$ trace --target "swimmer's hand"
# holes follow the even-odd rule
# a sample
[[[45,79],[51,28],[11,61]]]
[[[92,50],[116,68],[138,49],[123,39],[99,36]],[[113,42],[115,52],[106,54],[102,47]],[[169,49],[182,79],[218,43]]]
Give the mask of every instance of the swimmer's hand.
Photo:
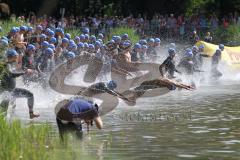
[[[33,72],[33,70],[31,69],[27,69],[25,72],[25,74],[32,74]]]

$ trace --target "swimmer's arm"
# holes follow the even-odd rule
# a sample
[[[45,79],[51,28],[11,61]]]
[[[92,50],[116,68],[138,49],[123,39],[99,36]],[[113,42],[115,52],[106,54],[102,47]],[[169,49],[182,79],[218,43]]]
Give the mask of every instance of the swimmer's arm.
[[[200,54],[201,58],[202,57],[208,58],[211,57],[211,56],[204,54]]]
[[[106,92],[110,94],[118,97],[124,100],[128,101],[130,100],[121,94],[117,92],[107,89]]]
[[[129,72],[123,69],[116,66],[115,66],[111,68],[113,69],[112,70],[119,74],[123,75],[127,75],[131,76],[133,75]]]
[[[26,45],[28,43],[26,42],[17,42],[18,44],[22,44]]]
[[[175,70],[174,71],[180,74],[182,73],[175,68]]]
[[[42,72],[40,68],[41,63],[38,63],[36,68],[39,73],[43,73]]]
[[[177,82],[174,81],[166,78],[159,79],[161,80],[161,83],[166,83],[164,84],[167,88],[169,85],[174,85],[179,88],[188,89],[186,90],[194,89],[195,89],[195,88],[188,85],[187,85]]]
[[[25,74],[25,72],[21,72],[17,73],[10,72],[10,77],[15,78],[19,77]]]
[[[181,83],[175,82],[174,85],[179,88],[184,88],[182,89],[190,90],[195,89],[195,88],[189,85],[186,85]]]
[[[13,69],[12,69],[10,65],[8,65],[8,68],[10,77],[15,78],[16,78],[23,75],[24,74],[26,73],[22,71],[17,71]]]
[[[204,72],[204,71],[197,69],[193,68],[194,72]]]

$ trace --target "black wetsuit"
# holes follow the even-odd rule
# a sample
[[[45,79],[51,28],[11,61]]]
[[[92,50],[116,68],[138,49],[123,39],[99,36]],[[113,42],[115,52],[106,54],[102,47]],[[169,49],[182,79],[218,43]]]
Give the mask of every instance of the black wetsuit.
[[[23,97],[28,99],[28,103],[29,111],[33,112],[34,98],[33,94],[29,91],[25,89],[20,88],[16,88],[16,78],[25,74],[24,72],[14,72],[9,70],[2,74],[1,81],[0,85],[1,91],[7,91],[11,92],[11,94],[14,99],[17,98],[21,98]],[[6,105],[3,107],[8,108],[9,102],[10,101],[8,98],[7,100],[3,100],[1,104],[2,104]]]
[[[217,78],[217,77],[221,77],[222,75],[222,74],[218,69],[218,65],[221,59],[221,52],[216,52],[212,57],[212,64],[211,69],[212,77]]]
[[[100,82],[92,85],[84,91],[81,93],[85,96],[90,96],[101,93],[109,92],[110,90],[110,88],[109,90],[107,86],[104,82]]]
[[[178,65],[178,67],[182,69],[184,73],[189,74],[187,75],[192,75],[193,74],[195,70],[194,71],[194,66],[193,61],[191,61],[187,59],[183,59]]]
[[[154,47],[150,46],[149,47],[147,51],[147,55],[149,55],[149,56],[152,60],[156,59],[157,55],[157,53]]]
[[[134,49],[131,53],[131,60],[132,62],[136,62],[140,60],[139,58],[138,51],[137,53]]]
[[[167,57],[167,58],[163,63],[164,66],[165,64],[165,68],[169,75],[168,74],[169,78],[174,78],[174,72],[176,72],[181,73],[176,69],[175,64],[172,57],[168,56],[170,57]]]
[[[195,68],[200,69],[202,68],[203,62],[203,57],[201,53],[195,53],[193,56],[193,63]]]

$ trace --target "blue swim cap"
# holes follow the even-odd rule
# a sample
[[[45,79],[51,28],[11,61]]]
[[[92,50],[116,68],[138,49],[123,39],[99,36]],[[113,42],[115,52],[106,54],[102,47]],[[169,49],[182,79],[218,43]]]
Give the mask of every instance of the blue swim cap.
[[[204,49],[205,47],[202,43],[199,47],[199,49]]]
[[[115,44],[115,41],[113,39],[108,42],[108,43]]]
[[[84,48],[88,48],[89,47],[88,43],[84,43]]]
[[[107,87],[111,90],[113,90],[117,88],[117,82],[113,80],[112,80],[107,83]]]
[[[27,50],[29,51],[30,50],[35,50],[36,49],[34,45],[30,44],[27,46]]]
[[[69,40],[67,38],[63,38],[62,41],[62,43],[69,43]]]
[[[195,44],[192,48],[193,53],[194,51],[198,51],[199,50],[197,46]]]
[[[17,33],[18,31],[19,33],[20,29],[19,27],[15,27]]]
[[[29,32],[33,31],[33,27],[29,26],[28,29]]]
[[[116,43],[120,43],[121,41],[121,37],[119,36],[114,36],[113,39]]]
[[[48,48],[52,48],[50,49],[55,50],[55,46],[52,44],[50,44],[49,43]]]
[[[69,59],[74,59],[75,57],[75,53],[70,51],[71,52],[67,52],[66,54],[66,58]]]
[[[49,43],[46,41],[44,41],[40,44],[44,47],[48,47]]]
[[[27,31],[28,28],[25,26],[20,26],[20,30],[25,31]]]
[[[41,33],[40,38],[45,39],[48,37],[44,34],[42,34]]]
[[[65,39],[66,37],[69,41],[71,39],[71,35],[68,33],[66,33],[65,35]]]
[[[51,37],[49,41],[49,43],[51,43],[55,44],[57,41],[58,40],[54,37]]]
[[[126,33],[121,36],[123,40],[124,39],[128,39],[129,37],[127,33]]]
[[[83,34],[81,34],[80,37],[81,40],[84,40],[85,39],[85,35]]]
[[[55,34],[55,32],[51,30],[48,32],[49,37],[50,35],[52,38]]]
[[[85,34],[85,39],[89,39],[89,35],[87,34]]]
[[[188,48],[189,49],[186,49],[185,55],[188,57],[192,57],[193,55],[192,50]]]
[[[142,45],[142,48],[146,50],[148,49],[147,45]]]
[[[77,36],[75,36],[74,40],[76,41],[80,41],[80,38]]]
[[[70,39],[72,40],[69,40],[69,44],[72,45],[70,44],[75,44],[74,40]]]
[[[103,45],[103,40],[101,39],[97,39],[97,41],[101,42]]]
[[[223,44],[219,44],[219,49],[223,50],[224,49],[224,45]]]
[[[95,49],[95,48],[93,44],[89,44],[88,47],[89,45],[89,49]]]
[[[175,49],[173,48],[169,48],[168,51],[169,55],[171,56],[175,54]]]
[[[10,58],[18,55],[19,54],[15,51],[17,50],[11,49],[9,49],[6,54],[7,54],[7,57]]]
[[[137,43],[134,45],[135,50],[136,49],[141,49],[142,48],[141,44]]]
[[[83,48],[84,47],[84,43],[80,42],[79,44],[78,42],[78,48]]]
[[[8,47],[8,43],[9,44],[7,40],[5,39],[1,39],[0,43],[1,47]]]
[[[143,39],[138,42],[142,45],[147,45],[147,41],[144,39]]]
[[[154,42],[155,40],[155,43],[161,43],[161,42],[160,38],[155,38]]]
[[[45,54],[49,55],[53,55],[54,53],[53,49],[49,48],[48,47],[45,51]]]
[[[85,27],[86,28],[83,28],[82,32],[85,34],[89,34],[89,28]]]
[[[101,46],[103,44],[101,42],[97,41],[95,42],[95,46]]]
[[[91,41],[96,41],[96,39],[95,35],[91,35],[90,38]]]
[[[17,33],[17,31],[16,27],[13,27],[10,31],[10,33],[14,33],[13,34]]]
[[[131,43],[125,41],[124,43],[123,41],[122,47],[125,49],[131,47]]]
[[[59,33],[64,34],[64,32],[62,28],[56,28],[55,31],[55,33]]]
[[[69,46],[69,50],[76,50],[77,49],[77,45],[75,43],[71,43]]]
[[[45,32],[48,33],[52,30],[50,28],[46,28]]]
[[[150,38],[149,41],[149,43],[154,43],[156,41],[152,38]]]

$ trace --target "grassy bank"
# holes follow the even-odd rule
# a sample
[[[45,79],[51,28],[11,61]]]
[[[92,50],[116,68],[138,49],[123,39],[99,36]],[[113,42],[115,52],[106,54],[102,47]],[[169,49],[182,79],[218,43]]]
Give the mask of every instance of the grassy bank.
[[[2,27],[2,31],[0,32],[0,36],[6,36],[13,26],[15,26],[28,25],[24,22],[20,21],[0,21],[0,26]]]
[[[82,150],[71,138],[71,136],[66,137],[67,141],[63,144],[64,143],[59,140],[58,136],[54,136],[50,134],[52,130],[51,126],[48,124],[34,125],[32,124],[26,127],[26,126],[21,125],[20,121],[13,121],[12,123],[8,123],[3,116],[0,116],[0,151],[1,149],[0,156],[0,160],[15,160],[19,159],[30,160],[64,160],[66,159],[73,160],[83,159],[85,160],[94,159],[88,155],[84,154]]]
[[[135,43],[139,41],[140,37],[140,36],[136,34],[134,29],[133,28],[123,27],[118,27],[120,28],[115,28],[112,30],[111,31],[109,37],[110,38],[115,35],[121,35],[125,33],[126,33],[130,36],[129,37],[133,43]]]

